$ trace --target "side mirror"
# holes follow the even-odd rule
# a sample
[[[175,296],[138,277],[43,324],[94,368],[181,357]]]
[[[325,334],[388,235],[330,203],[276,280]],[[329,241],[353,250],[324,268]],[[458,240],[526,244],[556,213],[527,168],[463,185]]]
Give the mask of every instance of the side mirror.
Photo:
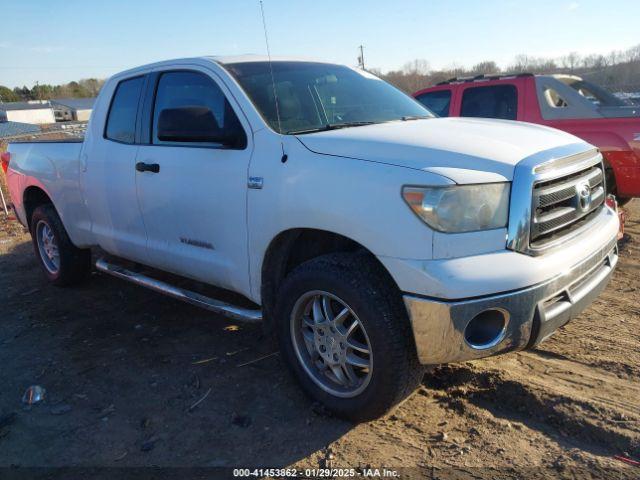
[[[229,138],[220,127],[214,115],[208,108],[199,106],[189,106],[185,107],[164,109],[160,112],[158,120],[157,133],[158,139],[162,141],[181,142],[202,142],[211,143],[230,144],[234,143],[235,139]]]

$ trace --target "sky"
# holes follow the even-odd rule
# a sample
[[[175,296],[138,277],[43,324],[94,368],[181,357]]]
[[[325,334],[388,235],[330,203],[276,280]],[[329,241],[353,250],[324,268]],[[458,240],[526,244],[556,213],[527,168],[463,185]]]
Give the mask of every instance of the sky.
[[[505,68],[517,54],[557,57],[573,51],[584,54],[626,49],[640,43],[640,1],[636,0],[478,0],[315,0],[263,0],[272,55],[305,56],[356,66],[359,45],[364,45],[366,67],[386,71],[399,68],[413,59],[426,59],[432,67],[469,66],[484,60],[493,60]],[[266,54],[259,0],[0,0],[1,23],[0,34],[0,84],[10,87],[48,83],[57,84],[89,77],[105,78],[119,71],[158,60],[203,55]]]

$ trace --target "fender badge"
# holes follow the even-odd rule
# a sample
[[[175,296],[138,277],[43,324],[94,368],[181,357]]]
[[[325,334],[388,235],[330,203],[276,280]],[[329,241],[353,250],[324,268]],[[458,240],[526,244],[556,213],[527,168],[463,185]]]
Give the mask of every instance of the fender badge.
[[[248,188],[253,189],[262,189],[263,187],[263,177],[249,177],[248,182]]]
[[[180,237],[180,242],[184,244],[190,245],[196,247],[207,249],[214,250],[214,248],[212,244],[208,242],[192,239],[184,237]]]

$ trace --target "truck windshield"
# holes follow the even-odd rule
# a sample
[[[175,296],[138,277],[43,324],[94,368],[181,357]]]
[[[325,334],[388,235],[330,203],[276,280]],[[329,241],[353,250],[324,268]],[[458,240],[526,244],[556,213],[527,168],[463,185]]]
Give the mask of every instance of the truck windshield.
[[[616,107],[632,105],[632,103],[623,99],[617,97],[612,93],[602,87],[577,77],[561,77],[558,79],[575,90],[581,95],[596,105],[604,107]]]
[[[275,131],[284,134],[299,134],[399,120],[412,120],[418,118],[430,118],[434,116],[430,111],[409,96],[375,76],[366,72],[339,65],[321,63],[276,61],[272,62],[273,83],[269,62],[228,63],[225,67],[240,84],[262,116]],[[277,113],[274,92],[274,83],[278,102]]]

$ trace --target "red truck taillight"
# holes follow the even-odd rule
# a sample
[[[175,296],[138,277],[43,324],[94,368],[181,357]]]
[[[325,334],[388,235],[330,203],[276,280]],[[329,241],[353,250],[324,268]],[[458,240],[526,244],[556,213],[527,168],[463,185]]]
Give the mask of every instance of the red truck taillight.
[[[2,168],[6,175],[9,166],[10,158],[10,154],[9,152],[5,152],[0,155],[0,160],[2,167]]]

